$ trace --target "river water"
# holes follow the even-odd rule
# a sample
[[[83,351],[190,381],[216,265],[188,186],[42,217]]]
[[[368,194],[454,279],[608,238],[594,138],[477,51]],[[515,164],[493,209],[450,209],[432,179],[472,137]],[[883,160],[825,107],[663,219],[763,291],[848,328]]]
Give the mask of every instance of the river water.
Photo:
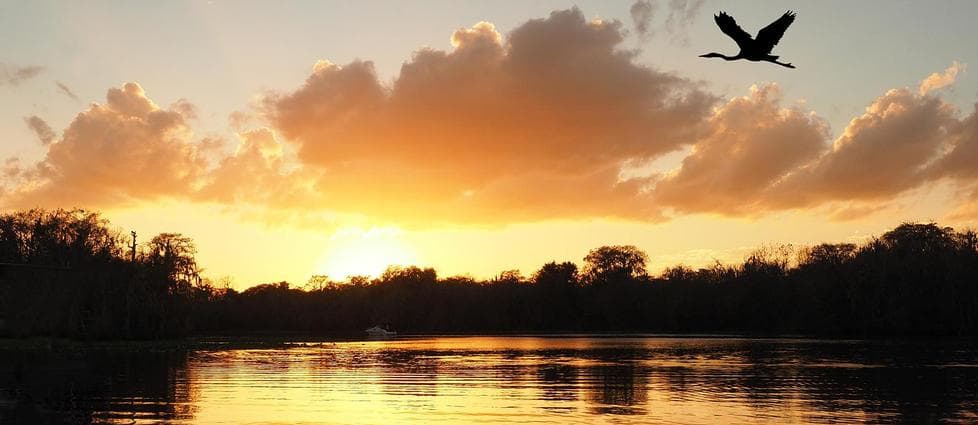
[[[575,336],[481,337],[408,337],[377,341],[296,341],[270,344],[212,341],[189,348],[148,348],[0,349],[0,423],[92,423],[256,424],[522,423],[536,424],[645,423],[717,424],[754,423],[978,423],[978,345],[971,341],[943,342],[910,342],[638,336],[616,337]]]

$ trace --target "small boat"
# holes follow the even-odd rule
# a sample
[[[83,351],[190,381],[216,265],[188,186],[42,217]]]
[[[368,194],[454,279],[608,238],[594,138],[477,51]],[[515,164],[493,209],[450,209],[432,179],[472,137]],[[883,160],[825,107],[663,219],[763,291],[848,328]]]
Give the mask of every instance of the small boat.
[[[365,330],[366,334],[371,337],[389,337],[393,336],[397,334],[395,331],[391,331],[379,326],[375,326]]]

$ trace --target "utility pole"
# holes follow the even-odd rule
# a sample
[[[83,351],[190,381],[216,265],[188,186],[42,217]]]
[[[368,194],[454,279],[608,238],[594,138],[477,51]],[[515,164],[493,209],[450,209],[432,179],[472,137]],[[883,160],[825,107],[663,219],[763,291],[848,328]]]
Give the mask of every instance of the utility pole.
[[[137,248],[136,241],[137,235],[135,231],[131,231],[132,238],[131,253],[131,262],[135,263],[136,257],[136,246]]]

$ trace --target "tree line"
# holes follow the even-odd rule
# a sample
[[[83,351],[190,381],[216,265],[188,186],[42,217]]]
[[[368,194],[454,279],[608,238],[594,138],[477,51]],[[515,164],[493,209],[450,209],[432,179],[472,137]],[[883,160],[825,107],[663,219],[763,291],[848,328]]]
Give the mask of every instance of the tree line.
[[[163,233],[140,245],[133,256],[125,237],[97,213],[80,210],[33,210],[0,214],[0,336],[46,335],[88,339],[167,338],[190,335],[265,332],[341,333],[359,331],[380,323],[404,333],[623,332],[782,334],[851,336],[978,336],[978,239],[974,231],[960,231],[930,223],[905,223],[863,244],[822,244],[797,250],[786,246],[769,246],[752,252],[741,264],[697,268],[674,266],[657,275],[649,274],[647,254],[633,246],[603,246],[590,251],[580,267],[572,262],[549,262],[527,277],[514,269],[482,281],[465,276],[439,277],[433,268],[392,267],[377,278],[353,277],[341,282],[315,275],[302,287],[283,282],[258,285],[241,291],[201,278],[192,240],[177,233]]]

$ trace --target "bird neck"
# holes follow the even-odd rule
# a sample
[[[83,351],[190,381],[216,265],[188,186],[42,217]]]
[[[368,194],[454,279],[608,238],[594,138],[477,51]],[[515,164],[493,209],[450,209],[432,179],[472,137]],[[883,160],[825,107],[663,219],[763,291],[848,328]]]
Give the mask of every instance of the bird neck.
[[[735,56],[728,56],[721,53],[712,52],[707,54],[701,55],[701,57],[710,58],[721,58],[728,61],[732,61],[734,60],[741,59],[741,56],[739,54]]]

